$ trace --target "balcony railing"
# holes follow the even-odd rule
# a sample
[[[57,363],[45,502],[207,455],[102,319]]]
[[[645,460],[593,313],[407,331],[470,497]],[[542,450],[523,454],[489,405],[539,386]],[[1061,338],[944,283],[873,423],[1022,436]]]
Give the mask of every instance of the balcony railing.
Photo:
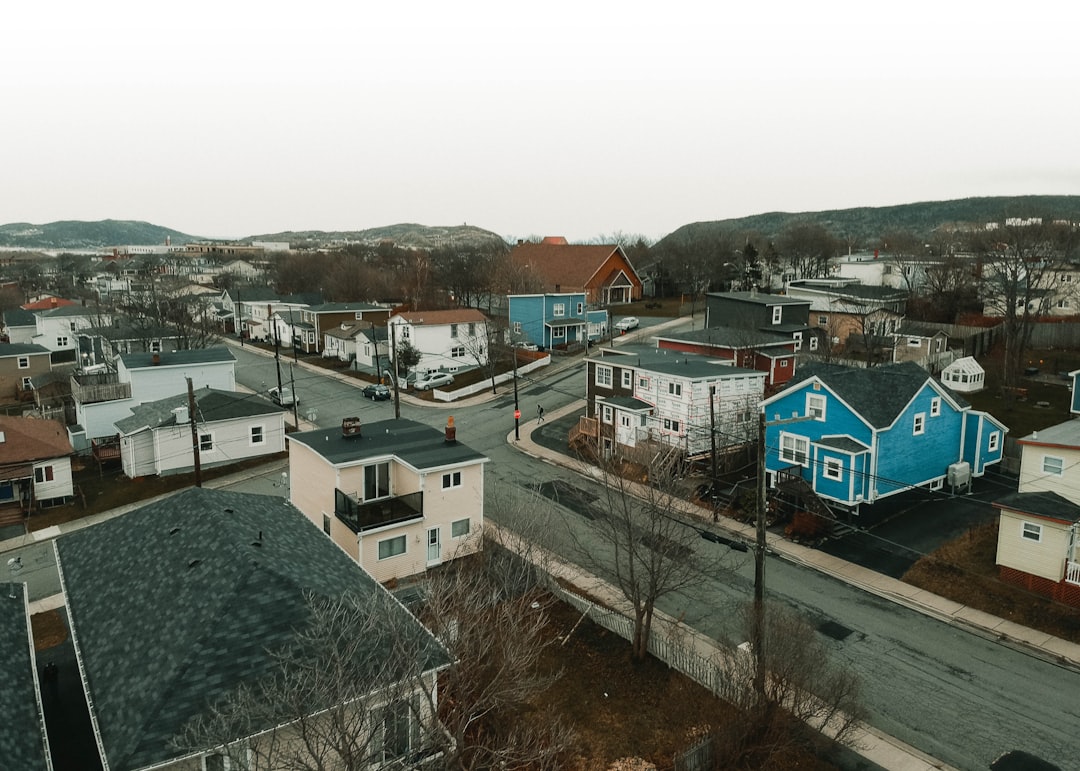
[[[1076,585],[1080,585],[1080,562],[1071,561],[1067,562],[1064,580],[1068,583]]]
[[[116,373],[109,373],[100,373],[72,375],[70,382],[72,396],[75,401],[84,404],[131,398],[131,383],[120,382]]]
[[[350,494],[335,488],[335,515],[353,531],[359,533],[372,529],[423,518],[423,492],[417,492],[395,497],[382,499],[365,503],[360,501],[356,494]]]

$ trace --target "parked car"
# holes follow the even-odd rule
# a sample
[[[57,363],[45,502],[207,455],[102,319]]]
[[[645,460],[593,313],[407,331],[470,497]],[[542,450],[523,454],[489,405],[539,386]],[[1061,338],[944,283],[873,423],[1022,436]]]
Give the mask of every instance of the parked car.
[[[371,384],[366,386],[362,389],[362,393],[365,398],[369,398],[374,401],[387,400],[391,400],[391,394],[390,390],[386,385],[378,384]]]
[[[624,332],[638,328],[639,324],[638,318],[630,316],[621,319],[614,325],[616,329]]]
[[[418,378],[413,385],[416,390],[427,390],[437,387],[449,385],[454,382],[453,376],[448,373],[432,372]]]
[[[514,348],[515,347],[522,350],[534,352],[538,350],[538,346],[533,343],[525,341],[519,341],[514,344]]]
[[[290,387],[285,386],[281,388],[274,387],[269,390],[269,396],[274,403],[280,406],[287,407],[292,407],[294,404],[299,405],[299,399],[294,398],[294,395]]]

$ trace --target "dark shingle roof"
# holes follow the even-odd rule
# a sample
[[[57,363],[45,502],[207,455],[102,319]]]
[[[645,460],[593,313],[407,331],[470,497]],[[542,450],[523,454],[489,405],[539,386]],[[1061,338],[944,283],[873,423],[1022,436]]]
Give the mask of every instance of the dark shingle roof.
[[[0,583],[0,661],[4,662],[0,670],[0,730],[0,757],[5,768],[41,771],[52,767],[47,763],[42,720],[34,677],[36,664],[31,652],[32,642],[29,632],[29,620],[23,594],[25,585],[19,583],[13,587],[6,583]]]
[[[869,368],[858,368],[820,362],[811,362],[801,367],[792,385],[817,377],[872,425],[878,428],[888,427],[929,379],[929,373],[912,361]],[[940,388],[962,407],[968,406],[967,402],[950,391]]]
[[[41,354],[49,354],[49,350],[40,345],[34,344],[8,343],[0,343],[0,357],[6,357],[22,355]]]
[[[253,395],[200,387],[193,392],[200,421],[208,423],[232,419],[279,413],[281,408]],[[125,434],[147,427],[153,428],[177,424],[174,409],[189,406],[188,394],[180,394],[141,404],[131,409],[132,416],[115,421],[116,429]]]
[[[588,361],[594,361],[617,367],[633,367],[639,370],[663,374],[691,380],[752,375],[765,376],[763,372],[728,365],[724,359],[666,349],[644,348],[636,349],[631,346],[626,346],[617,353],[605,356],[603,350],[597,355],[588,357]]]
[[[1051,492],[1016,492],[994,501],[994,506],[1066,522],[1080,522],[1080,507],[1057,493]]]
[[[774,332],[750,328],[746,329],[726,326],[705,329],[681,331],[675,331],[658,336],[662,340],[672,340],[708,344],[736,348],[743,348],[767,345],[791,345],[793,341],[790,335],[778,334]],[[803,329],[805,325],[797,328]]]
[[[36,326],[36,319],[34,313],[20,308],[4,310],[3,315],[4,324],[9,327],[32,326]]]
[[[124,771],[167,761],[183,753],[169,747],[184,725],[215,700],[272,672],[276,662],[269,652],[287,646],[310,617],[309,595],[334,599],[348,593],[374,603],[384,590],[290,504],[274,497],[195,488],[55,541],[75,639],[82,660],[109,768]],[[399,626],[423,645],[425,669],[448,664],[448,656],[404,608],[389,602],[390,612],[402,613]],[[396,654],[390,639],[369,639],[376,666]],[[252,732],[273,726],[252,724]]]
[[[710,292],[705,296],[721,298],[767,306],[786,305],[809,305],[809,300],[782,295],[745,291],[737,292]]]
[[[390,310],[386,307],[364,302],[328,302],[317,305],[313,305],[306,309],[310,312],[319,313],[335,313],[355,311],[359,311]]]
[[[453,443],[446,443],[444,432],[410,420],[395,419],[361,425],[361,435],[343,436],[340,427],[291,434],[286,438],[309,447],[331,463],[337,465],[362,461],[369,458],[393,455],[417,469],[426,469],[473,461],[488,460],[483,454],[473,450],[459,440]]]
[[[848,436],[825,436],[814,442],[818,445],[835,449],[839,451],[856,454],[868,451],[870,448],[866,445]]]
[[[197,363],[210,363],[230,361],[236,361],[235,357],[227,346],[215,346],[204,349],[182,350],[159,353],[131,353],[121,354],[119,358],[128,369],[134,369],[147,368],[152,366],[179,366]],[[154,365],[154,356],[159,357],[159,363]]]

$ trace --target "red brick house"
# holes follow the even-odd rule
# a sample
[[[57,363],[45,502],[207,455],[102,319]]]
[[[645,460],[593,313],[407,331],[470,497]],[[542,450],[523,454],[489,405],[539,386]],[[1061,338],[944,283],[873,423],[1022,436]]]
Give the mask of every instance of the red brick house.
[[[511,251],[510,258],[514,265],[529,272],[538,279],[544,293],[585,292],[587,304],[598,305],[625,303],[642,298],[642,280],[619,245],[571,245],[563,237],[546,237],[539,243],[519,242]]]

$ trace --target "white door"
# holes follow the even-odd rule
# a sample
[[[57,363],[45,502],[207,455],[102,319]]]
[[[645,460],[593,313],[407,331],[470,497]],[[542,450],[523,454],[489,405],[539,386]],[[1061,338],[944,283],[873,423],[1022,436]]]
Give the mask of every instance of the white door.
[[[440,529],[437,527],[428,529],[427,542],[427,563],[430,565],[440,562],[441,558],[441,546]]]

